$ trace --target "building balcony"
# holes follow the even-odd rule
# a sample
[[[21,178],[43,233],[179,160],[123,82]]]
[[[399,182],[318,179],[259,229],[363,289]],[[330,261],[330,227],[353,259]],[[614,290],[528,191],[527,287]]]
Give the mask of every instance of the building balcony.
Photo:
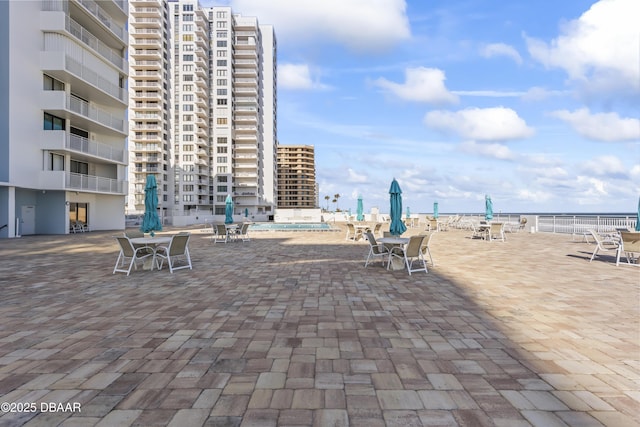
[[[97,125],[107,132],[127,136],[128,133],[127,124],[123,117],[118,117],[107,111],[87,102],[82,99],[72,95],[68,95],[62,91],[49,91],[43,90],[41,93],[41,101],[40,105],[42,109],[56,115],[56,116],[69,118],[79,127],[87,129],[92,129]]]
[[[245,125],[241,125],[239,126],[235,126],[234,128],[236,132],[236,135],[243,133],[247,134],[248,133],[257,133],[259,127],[255,126]]]
[[[105,194],[126,195],[128,185],[127,181],[100,176],[86,175],[61,171],[40,171],[40,177],[39,188],[46,190],[80,191]]]
[[[113,19],[110,13],[101,7],[96,1],[90,0],[77,0],[75,1],[96,19],[105,30],[115,36],[118,40],[122,41],[125,45],[128,43],[128,33],[125,28],[117,24]],[[107,5],[109,2],[105,2]]]
[[[138,60],[156,60],[159,62],[162,58],[162,52],[158,49],[135,49],[130,52],[133,59]]]
[[[130,75],[132,77],[136,79],[150,79],[157,80],[160,76],[159,71],[154,70],[148,71],[150,70],[133,70]]]
[[[54,130],[48,131],[42,130],[40,133],[40,147],[45,150],[60,152],[62,153],[66,152],[75,153],[74,158],[82,157],[87,160],[123,164],[127,163],[125,147],[117,148],[105,143],[96,142],[80,136],[71,134],[61,130]]]
[[[257,96],[258,93],[256,88],[246,87],[236,87],[234,90],[236,96],[249,96],[247,95],[253,96]]]
[[[158,19],[162,18],[162,9],[155,7],[135,7],[131,13],[138,17],[159,18]]]
[[[143,91],[141,94],[140,91],[135,91],[131,96],[132,99],[136,101],[142,101],[147,102],[151,101],[160,102],[162,101],[162,95],[157,92],[149,92]],[[136,105],[131,108],[133,109],[137,109],[146,107],[143,105]],[[162,105],[156,106],[162,108]]]
[[[54,77],[62,81],[70,82],[75,91],[84,98],[94,100],[98,103],[119,108],[125,108],[128,104],[128,96],[125,89],[121,88],[115,82],[111,82],[104,78],[96,71],[73,59],[64,52],[56,51],[44,51],[40,53],[40,62],[41,70]]]
[[[140,49],[147,48],[160,49],[162,46],[160,39],[148,38],[144,38],[134,37],[133,41],[130,43],[130,47],[136,48],[133,52],[129,52],[133,55],[137,55],[137,51]]]
[[[236,87],[257,87],[258,83],[256,78],[248,78],[242,77],[244,78],[236,78],[234,79],[234,83]]]
[[[92,49],[100,57],[110,64],[116,66],[120,72],[128,73],[128,63],[121,52],[110,47],[97,37],[89,30],[63,12],[55,11],[41,11],[40,24],[41,31],[65,34],[72,37],[79,42],[85,47]]]
[[[146,27],[151,28],[155,28],[162,27],[163,25],[162,19],[157,18],[139,17],[134,15],[130,17],[130,23],[135,25],[138,28]]]
[[[158,60],[144,60],[140,59],[140,60],[134,58],[131,63],[132,66],[139,70],[154,70],[161,69],[162,65],[162,62]]]

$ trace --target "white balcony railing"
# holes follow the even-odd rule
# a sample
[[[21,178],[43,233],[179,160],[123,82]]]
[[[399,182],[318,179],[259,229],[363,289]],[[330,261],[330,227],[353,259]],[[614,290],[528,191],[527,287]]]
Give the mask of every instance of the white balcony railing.
[[[117,149],[106,144],[93,141],[77,135],[68,134],[66,140],[67,149],[102,158],[122,163],[126,163],[125,152],[123,149]]]
[[[72,95],[67,96],[67,108],[72,111],[78,114],[86,117],[92,120],[122,132],[124,132],[124,120],[114,116],[110,113],[104,110],[94,106],[83,100]]]
[[[85,28],[74,20],[67,16],[65,21],[66,29],[70,33],[85,44],[97,52],[111,63],[115,65],[120,69],[127,71],[124,66],[125,62],[122,55],[105,44]]]
[[[65,188],[72,190],[79,190],[105,193],[124,194],[127,187],[127,183],[126,181],[97,176],[72,173],[66,173],[65,180]]]

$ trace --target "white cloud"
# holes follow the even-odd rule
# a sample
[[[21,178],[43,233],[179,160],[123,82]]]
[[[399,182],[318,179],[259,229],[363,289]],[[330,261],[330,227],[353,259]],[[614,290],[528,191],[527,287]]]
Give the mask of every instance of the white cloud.
[[[522,94],[522,100],[527,101],[539,101],[547,99],[553,96],[558,96],[563,95],[567,93],[566,91],[553,90],[549,90],[541,87],[533,87]]]
[[[400,42],[409,39],[411,35],[405,0],[334,0],[312,1],[288,0],[232,0],[232,7],[244,15],[258,16],[261,24],[273,24],[279,39],[286,38],[289,43],[297,41],[306,42],[310,40],[330,40],[342,44],[355,51],[375,52],[388,49]]]
[[[587,82],[593,86],[597,86],[603,89],[622,86],[640,90],[640,70],[638,64],[638,53],[640,49],[640,39],[638,35],[638,18],[640,14],[640,2],[636,0],[602,0],[595,3],[579,19],[571,21],[564,25],[559,36],[548,43],[534,38],[525,37],[530,55],[549,68],[557,67],[565,70],[572,79]]]
[[[547,192],[543,191],[533,191],[525,189],[522,189],[517,192],[516,197],[521,200],[524,200],[529,202],[538,203],[543,203],[548,201],[552,199],[553,197],[552,193]]]
[[[304,90],[311,89],[327,89],[327,86],[316,81],[312,78],[310,69],[307,64],[280,64],[278,67],[278,87],[285,89],[300,89]]]
[[[375,79],[374,84],[402,99],[406,100],[432,103],[437,104],[445,104],[456,103],[458,100],[457,96],[448,91],[445,86],[444,82],[446,78],[444,72],[438,69],[421,67],[415,68],[407,68],[405,71],[405,82],[401,84],[393,82],[383,78]]]
[[[499,56],[505,56],[510,58],[518,64],[522,64],[522,59],[520,55],[517,50],[513,47],[509,45],[502,43],[496,43],[483,46],[480,50],[480,54],[484,57],[489,58]]]
[[[365,174],[360,174],[350,168],[348,168],[348,176],[346,180],[347,182],[352,183],[364,183],[368,182],[368,176]]]
[[[591,114],[588,108],[582,108],[572,112],[565,110],[559,110],[549,113],[554,117],[558,118],[570,124],[579,135],[597,141],[621,141],[640,140],[640,119],[632,118],[621,118],[616,112],[608,113],[597,113]]]
[[[513,109],[502,107],[495,107],[491,108],[470,108],[453,112],[439,110],[427,112],[424,121],[427,126],[437,130],[454,133],[465,139],[480,141],[502,141],[526,138],[532,136],[534,132],[518,114]]]
[[[474,141],[467,141],[459,145],[459,149],[464,152],[473,154],[477,154],[488,157],[504,160],[510,160],[515,157],[514,153],[505,145],[496,143],[477,143]]]
[[[583,169],[587,174],[603,177],[607,177],[616,179],[625,179],[628,175],[627,171],[622,161],[618,157],[610,155],[596,157],[592,160],[587,161],[582,164]]]
[[[485,97],[491,97],[495,98],[502,97],[520,97],[526,95],[526,92],[514,91],[507,91],[485,90],[475,90],[467,91],[459,90],[455,90],[451,92],[456,95],[464,96]]]

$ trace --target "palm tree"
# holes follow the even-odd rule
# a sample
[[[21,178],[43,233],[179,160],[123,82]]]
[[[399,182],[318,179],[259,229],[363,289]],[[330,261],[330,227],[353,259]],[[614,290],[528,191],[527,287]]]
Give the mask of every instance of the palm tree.
[[[326,195],[325,195],[324,199],[325,199],[327,203],[327,207],[326,209],[328,212],[329,208],[329,204],[330,196]]]
[[[336,203],[336,211],[339,211],[338,202],[339,197],[340,199],[340,194],[334,194],[334,198],[333,202]]]

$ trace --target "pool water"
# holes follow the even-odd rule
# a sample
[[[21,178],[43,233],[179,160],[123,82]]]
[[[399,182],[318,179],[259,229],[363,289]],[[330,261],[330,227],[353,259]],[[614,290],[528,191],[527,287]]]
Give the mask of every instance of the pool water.
[[[250,225],[249,230],[252,231],[328,231],[332,230],[328,223],[255,223]]]

